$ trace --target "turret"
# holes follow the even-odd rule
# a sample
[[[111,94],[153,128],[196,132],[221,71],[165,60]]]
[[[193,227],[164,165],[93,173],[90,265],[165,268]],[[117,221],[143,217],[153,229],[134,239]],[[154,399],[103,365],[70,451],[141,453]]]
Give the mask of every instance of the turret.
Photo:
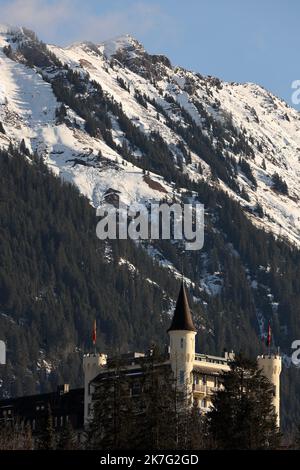
[[[2,365],[6,364],[6,345],[4,341],[0,340],[0,366],[2,363]]]
[[[277,424],[280,428],[280,375],[282,368],[282,360],[281,355],[271,354],[267,355],[258,356],[257,360],[259,368],[262,370],[266,378],[270,381],[274,388],[273,402],[274,406],[277,416]]]
[[[192,374],[195,355],[195,342],[196,330],[194,326],[184,285],[182,282],[174,314],[171,325],[168,331],[170,338],[170,360],[173,373],[177,380],[178,386],[187,392],[188,396],[192,394],[193,381]]]
[[[96,354],[88,354],[84,355],[83,360],[84,382],[84,423],[86,426],[91,415],[92,391],[90,389],[90,382],[98,375],[102,368],[106,365],[107,361],[107,355],[95,353]]]

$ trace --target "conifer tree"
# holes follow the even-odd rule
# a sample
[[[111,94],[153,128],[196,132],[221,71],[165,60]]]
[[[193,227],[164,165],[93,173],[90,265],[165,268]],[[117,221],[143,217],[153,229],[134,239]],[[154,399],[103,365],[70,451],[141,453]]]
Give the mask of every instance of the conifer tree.
[[[24,154],[25,155],[29,156],[30,153],[26,146],[24,139],[23,138],[20,144],[20,152]]]
[[[89,449],[99,450],[112,449],[127,449],[134,448],[134,426],[133,401],[131,400],[129,384],[124,375],[120,367],[120,359],[118,358],[113,365],[111,364],[107,373],[103,378],[102,382],[98,386],[95,392],[95,401],[93,409],[93,415],[87,431],[86,442],[86,447]]]
[[[22,450],[32,450],[34,447],[34,443],[32,435],[32,431],[30,426],[28,423],[25,427],[25,428],[22,433],[23,437],[23,441]]]
[[[299,426],[298,424],[297,429],[294,441],[294,445],[295,449],[300,450],[300,424]]]
[[[208,428],[216,448],[227,449],[272,449],[277,448],[280,442],[280,434],[276,424],[276,414],[272,403],[273,391],[272,385],[258,368],[256,361],[249,360],[240,355],[231,363],[230,370],[223,375],[223,387],[215,393],[212,399],[212,409],[208,414],[207,418],[208,422]]]
[[[72,426],[70,422],[68,421],[65,425],[63,429],[60,434],[57,445],[57,449],[62,450],[73,450],[78,449],[78,444],[76,435]]]
[[[196,402],[194,402],[192,407],[189,410],[188,432],[187,435],[187,449],[194,450],[207,449],[210,445],[209,436],[207,430],[207,422],[204,414],[200,411]]]
[[[39,436],[38,441],[38,448],[41,450],[54,450],[56,447],[56,442],[54,429],[53,424],[53,420],[52,413],[50,405],[48,405],[46,414],[45,419],[44,425]]]
[[[23,429],[20,425],[20,422],[13,422],[11,423],[2,425],[0,432],[0,450],[33,450],[33,442],[31,428],[28,423]]]

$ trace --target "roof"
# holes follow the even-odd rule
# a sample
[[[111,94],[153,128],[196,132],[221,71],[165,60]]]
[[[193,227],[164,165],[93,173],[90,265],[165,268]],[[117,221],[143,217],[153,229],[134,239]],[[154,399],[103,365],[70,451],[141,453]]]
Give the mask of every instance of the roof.
[[[216,369],[203,367],[197,365],[193,367],[193,372],[205,375],[214,376],[221,376],[224,371],[224,369],[220,368],[221,369]]]
[[[118,370],[113,368],[105,368],[95,377],[90,381],[90,384],[96,385],[96,386],[102,382],[111,378],[115,378],[121,376],[124,378],[141,376],[145,376],[150,371],[143,367],[141,362],[132,366],[128,365],[124,365],[121,369]],[[164,361],[162,362],[154,363],[153,366],[155,369],[159,368],[170,369],[171,370],[170,361]]]
[[[168,331],[184,330],[191,331],[196,331],[193,321],[189,305],[185,288],[184,283],[182,282],[180,290],[178,297],[174,314],[171,325]]]
[[[79,388],[75,389],[71,389],[65,393],[61,393],[58,391],[32,395],[19,396],[19,397],[4,398],[0,400],[0,408],[4,406],[9,406],[28,405],[30,406],[35,403],[43,401],[46,402],[50,402],[55,401],[56,403],[61,402],[76,402],[76,400],[81,400],[84,396],[84,388]]]

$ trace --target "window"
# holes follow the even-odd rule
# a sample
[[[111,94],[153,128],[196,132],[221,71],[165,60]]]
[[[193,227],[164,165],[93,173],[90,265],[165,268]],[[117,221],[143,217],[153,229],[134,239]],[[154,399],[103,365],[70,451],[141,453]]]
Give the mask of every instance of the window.
[[[135,382],[132,384],[131,391],[131,396],[137,396],[141,394],[141,386],[140,382]]]
[[[183,349],[184,343],[184,338],[181,338],[180,342],[180,346],[182,350]]]
[[[184,371],[181,370],[179,374],[179,380],[180,384],[184,384],[184,375],[185,377]]]
[[[202,380],[202,384],[205,385],[206,385],[207,381],[207,379],[205,375],[203,375]]]

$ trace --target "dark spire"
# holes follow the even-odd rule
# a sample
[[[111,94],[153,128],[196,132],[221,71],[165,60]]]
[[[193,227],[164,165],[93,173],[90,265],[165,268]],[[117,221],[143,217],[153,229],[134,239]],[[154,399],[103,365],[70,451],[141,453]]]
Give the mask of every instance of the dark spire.
[[[193,321],[188,302],[186,291],[183,282],[182,282],[179,294],[177,301],[175,310],[171,325],[168,331],[181,330],[196,331]]]

